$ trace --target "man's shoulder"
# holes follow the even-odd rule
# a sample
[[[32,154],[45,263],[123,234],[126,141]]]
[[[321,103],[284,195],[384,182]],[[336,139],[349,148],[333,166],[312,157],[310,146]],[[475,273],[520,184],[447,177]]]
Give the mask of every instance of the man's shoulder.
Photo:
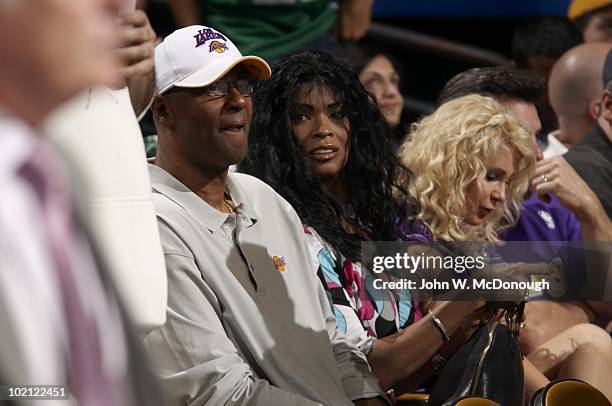
[[[606,158],[604,155],[611,146],[603,140],[599,130],[596,128],[590,132],[577,144],[573,147],[565,154],[563,156],[577,172],[595,166],[612,171],[612,164]]]
[[[602,160],[605,160],[597,146],[592,144],[579,144],[570,149],[563,157],[573,166],[574,163],[584,163],[593,164]]]

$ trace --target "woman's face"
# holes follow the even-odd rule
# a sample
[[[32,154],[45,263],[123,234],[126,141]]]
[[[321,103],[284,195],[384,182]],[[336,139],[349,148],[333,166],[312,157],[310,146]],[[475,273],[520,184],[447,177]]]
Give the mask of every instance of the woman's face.
[[[377,55],[364,67],[359,76],[360,80],[365,88],[374,96],[381,111],[387,122],[392,128],[399,124],[403,106],[403,98],[400,93],[399,88],[399,76],[389,59],[382,55]]]
[[[513,154],[509,148],[505,146],[489,160],[485,161],[485,173],[483,177],[479,178],[468,185],[466,192],[466,201],[467,213],[465,219],[465,223],[475,226],[482,225],[499,204],[504,204],[506,200],[506,194],[508,185],[515,171],[515,166]]]
[[[315,84],[305,84],[299,88],[293,100],[293,108],[291,112],[291,131],[305,151],[307,164],[319,175],[323,184],[328,187],[333,186],[340,174],[348,158],[348,144],[350,129],[350,123],[344,112],[346,107],[337,99],[329,89],[323,85]]]

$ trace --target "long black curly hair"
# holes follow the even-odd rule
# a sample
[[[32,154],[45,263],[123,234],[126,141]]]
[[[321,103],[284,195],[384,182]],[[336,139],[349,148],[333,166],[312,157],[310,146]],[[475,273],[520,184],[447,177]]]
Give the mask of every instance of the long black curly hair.
[[[374,101],[364,89],[355,73],[347,66],[325,53],[318,51],[303,51],[285,58],[273,67],[273,76],[258,86],[253,96],[254,113],[249,136],[249,147],[246,159],[241,163],[239,170],[257,177],[270,185],[294,207],[304,224],[314,228],[327,242],[351,260],[359,260],[360,243],[366,235],[373,240],[384,241],[396,240],[396,220],[408,211],[412,213],[416,207],[403,186],[411,175],[396,157],[391,144],[390,130]],[[346,207],[334,194],[323,187],[318,176],[307,164],[304,151],[291,131],[291,116],[295,95],[302,86],[313,84],[326,86],[342,104],[350,123],[350,132],[348,146],[348,158],[341,175],[346,195]],[[351,228],[359,230],[357,234],[349,232]]]

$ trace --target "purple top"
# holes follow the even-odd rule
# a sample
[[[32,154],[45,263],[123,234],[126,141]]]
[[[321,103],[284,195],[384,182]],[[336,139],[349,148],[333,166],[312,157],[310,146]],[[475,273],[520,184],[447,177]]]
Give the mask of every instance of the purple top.
[[[534,194],[525,201],[517,225],[501,236],[504,241],[533,241],[533,244],[517,246],[507,245],[502,251],[502,255],[506,261],[536,262],[543,261],[547,262],[557,257],[564,262],[570,298],[585,281],[584,260],[580,245],[575,243],[583,241],[580,223],[574,214],[562,205],[555,196],[549,195],[551,199],[550,203],[543,202]]]
[[[433,235],[431,231],[427,225],[423,222],[419,220],[405,220],[399,221],[398,219],[397,230],[398,238],[403,241],[410,241],[429,242],[434,241]]]
[[[523,202],[523,206],[518,223],[516,226],[504,233],[502,239],[506,241],[582,241],[582,236],[580,224],[575,215],[561,204],[555,196],[549,195],[551,199],[551,203],[546,203],[542,201],[533,193],[531,197]]]

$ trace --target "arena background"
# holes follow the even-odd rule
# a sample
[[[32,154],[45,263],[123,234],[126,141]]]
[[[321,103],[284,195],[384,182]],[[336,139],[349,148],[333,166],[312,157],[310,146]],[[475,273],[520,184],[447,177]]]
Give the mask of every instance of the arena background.
[[[405,121],[410,122],[430,108],[443,84],[453,75],[471,67],[506,63],[510,58],[512,34],[516,25],[532,17],[552,15],[565,15],[569,4],[568,0],[374,0],[373,26],[364,42],[373,44],[393,56],[401,65],[401,90],[406,100]],[[166,0],[148,0],[145,8],[153,26],[159,36],[164,36],[176,29]],[[438,39],[442,39],[441,44],[457,50],[453,56],[447,49],[440,49]],[[469,47],[466,56],[460,48]]]

